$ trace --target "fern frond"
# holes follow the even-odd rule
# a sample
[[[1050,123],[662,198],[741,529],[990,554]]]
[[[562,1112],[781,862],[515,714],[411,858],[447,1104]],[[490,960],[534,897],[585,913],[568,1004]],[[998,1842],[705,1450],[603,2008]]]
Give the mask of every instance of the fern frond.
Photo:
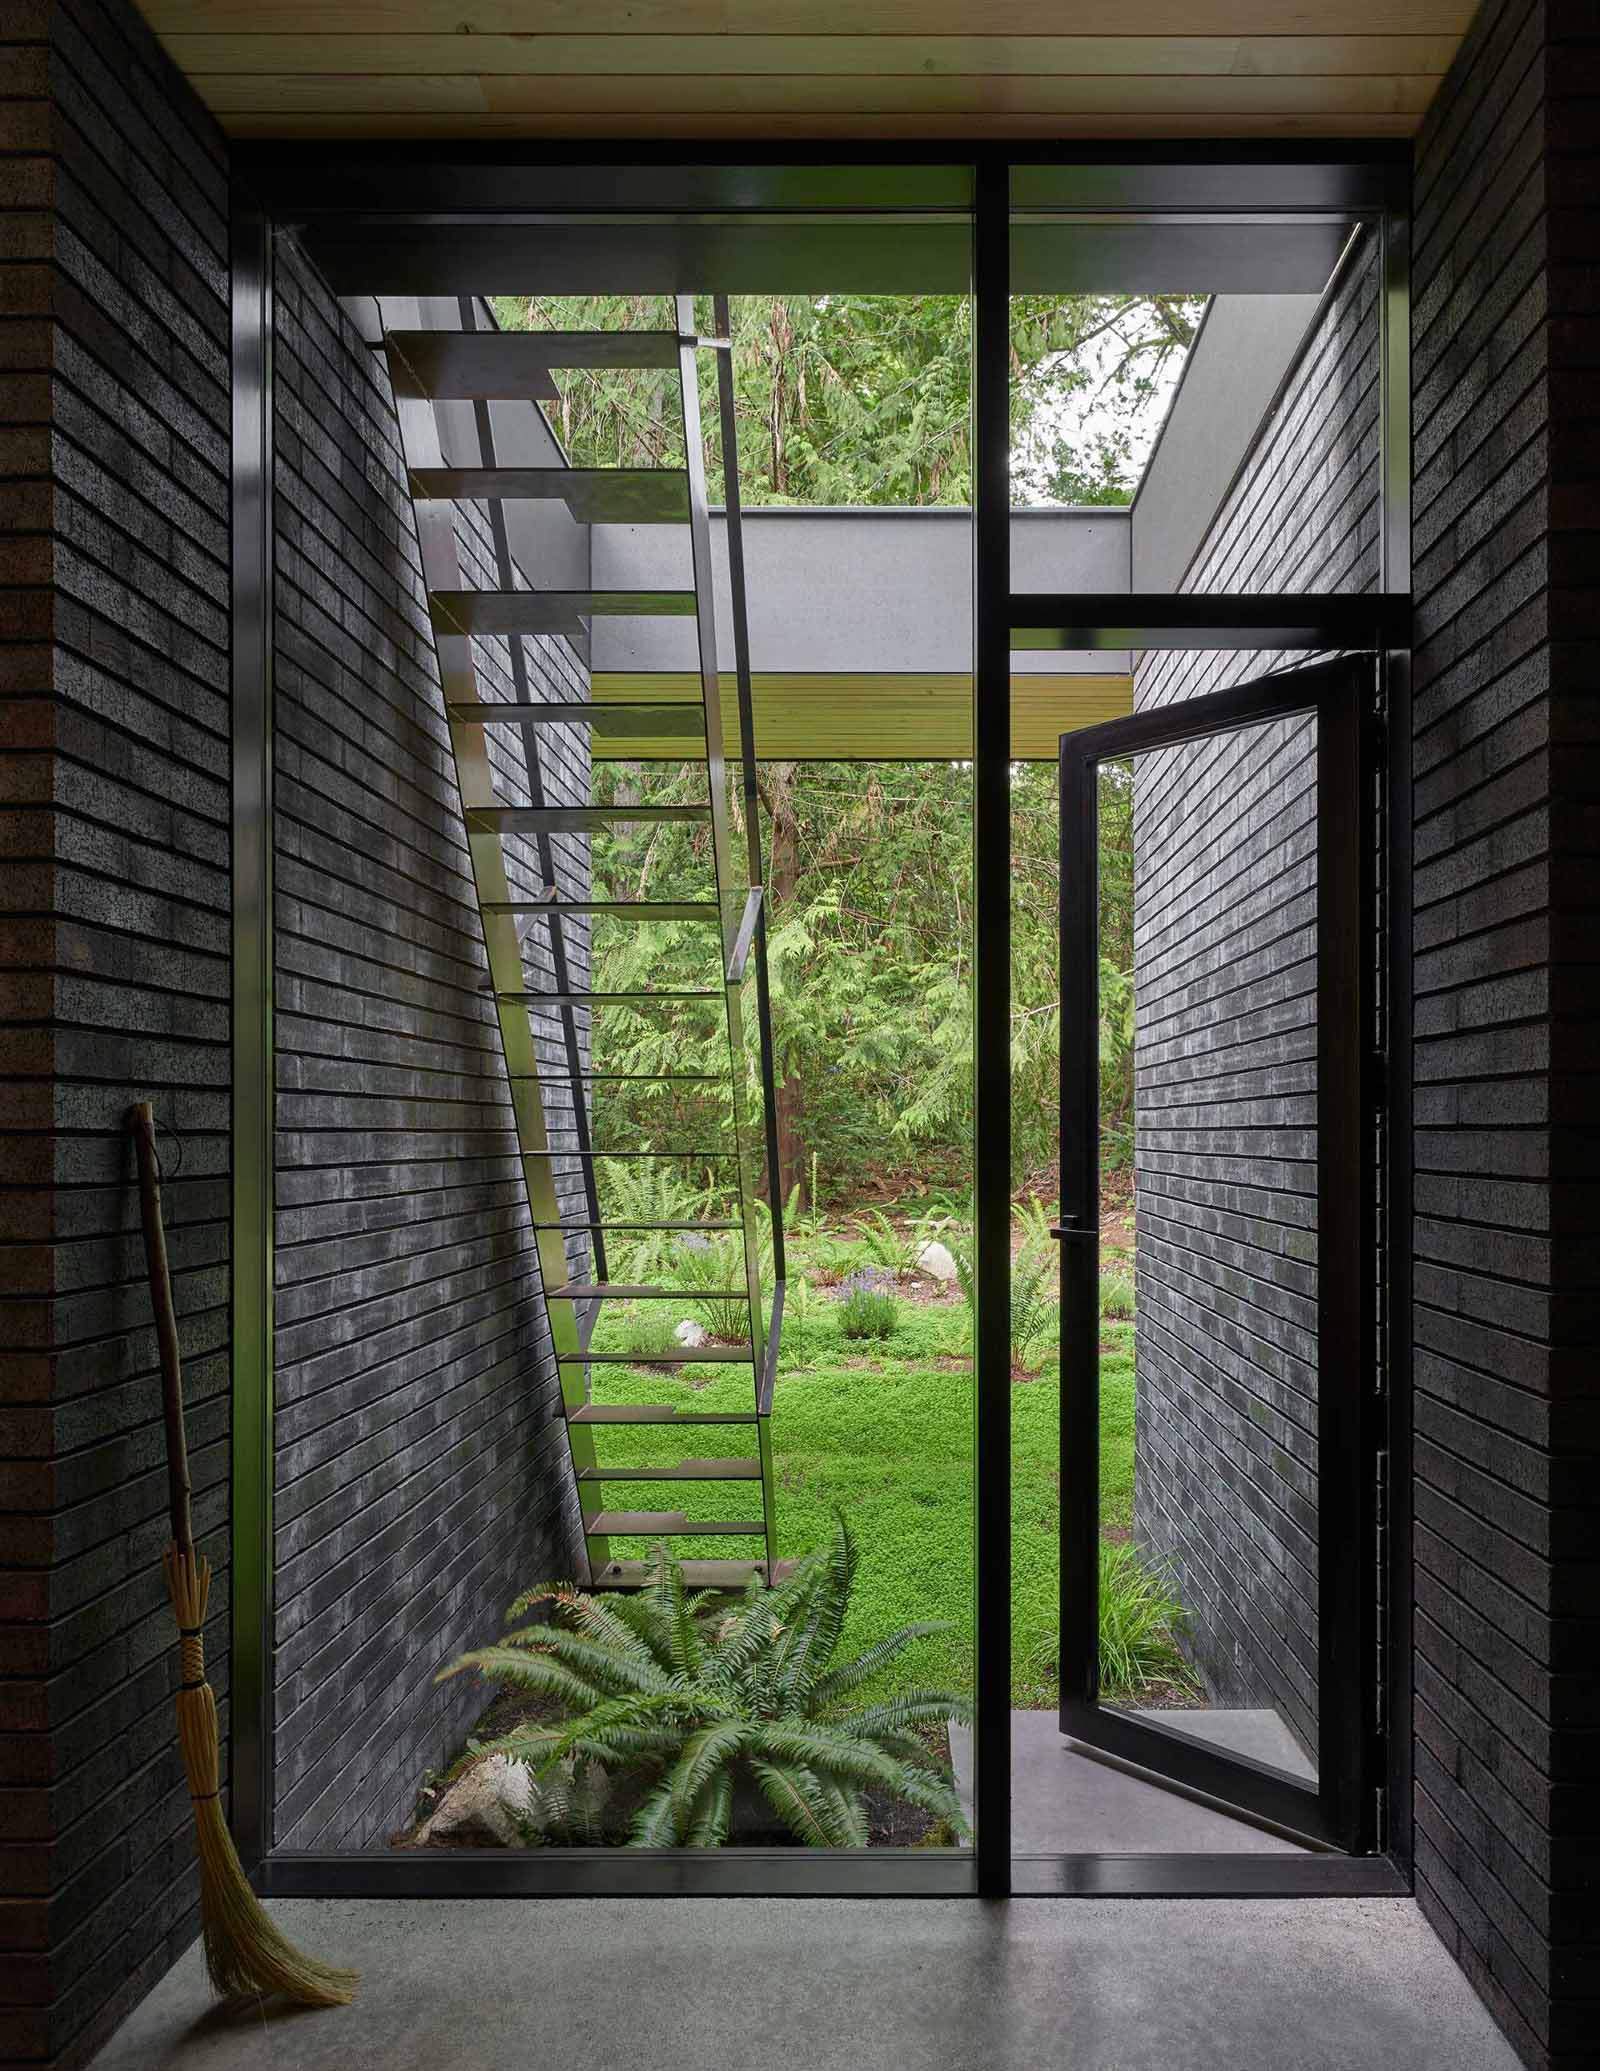
[[[490,1681],[504,1682],[538,1695],[556,1699],[571,1708],[586,1709],[603,1699],[599,1690],[546,1655],[501,1645],[492,1645],[463,1655],[436,1674],[436,1684],[464,1672],[473,1672]]]
[[[733,1795],[733,1780],[730,1772],[724,1768],[710,1778],[703,1791],[686,1834],[686,1845],[695,1848],[714,1848],[722,1846],[726,1840],[731,1826]]]
[[[827,1722],[854,1733],[875,1737],[882,1733],[897,1733],[916,1725],[941,1724],[951,1719],[969,1723],[973,1712],[970,1701],[957,1693],[934,1691],[912,1691],[883,1701],[877,1705]]]
[[[578,1634],[547,1626],[527,1629],[534,1637],[522,1642],[527,1652],[541,1654],[562,1664],[609,1696],[669,1689],[670,1677],[645,1650],[623,1651]],[[516,1635],[508,1635],[501,1645],[515,1644]]]
[[[724,1770],[745,1744],[753,1730],[746,1721],[719,1721],[692,1735],[685,1743],[682,1754],[668,1781],[672,1792],[675,1818],[680,1825],[687,1825],[696,1800],[707,1783],[718,1770]]]
[[[674,1820],[671,1789],[663,1784],[655,1789],[640,1807],[632,1823],[629,1846],[643,1848],[670,1848],[678,1845],[679,1839]]]
[[[907,1647],[923,1639],[941,1634],[951,1629],[949,1621],[930,1621],[904,1627],[869,1648],[850,1662],[831,1672],[813,1685],[810,1695],[812,1708],[825,1706],[863,1685]]]
[[[760,1727],[755,1744],[770,1758],[789,1765],[798,1765],[864,1787],[894,1787],[902,1764],[870,1742],[820,1728],[779,1722]]]
[[[840,1838],[841,1830],[832,1824],[832,1811],[812,1780],[793,1768],[756,1760],[751,1766],[764,1796],[792,1833],[807,1846],[821,1848],[850,1845],[848,1840]]]

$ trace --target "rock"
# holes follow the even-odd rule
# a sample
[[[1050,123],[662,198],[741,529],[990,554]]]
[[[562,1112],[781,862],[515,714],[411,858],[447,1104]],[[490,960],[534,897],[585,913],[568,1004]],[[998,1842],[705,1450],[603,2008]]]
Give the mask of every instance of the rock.
[[[678,1323],[674,1332],[675,1342],[688,1349],[696,1349],[706,1344],[709,1340],[709,1334],[701,1324],[693,1319],[686,1318]]]
[[[955,1259],[950,1251],[942,1242],[930,1241],[920,1246],[915,1259],[917,1269],[946,1287],[956,1285],[960,1279]]]
[[[698,1232],[687,1231],[679,1233],[677,1240],[680,1247],[686,1250],[699,1253],[709,1253],[713,1248],[711,1240]]]
[[[523,1822],[533,1811],[535,1794],[533,1776],[525,1765],[497,1752],[483,1757],[445,1789],[436,1809],[415,1834],[419,1846],[447,1836],[457,1843],[516,1847],[524,1842]]]

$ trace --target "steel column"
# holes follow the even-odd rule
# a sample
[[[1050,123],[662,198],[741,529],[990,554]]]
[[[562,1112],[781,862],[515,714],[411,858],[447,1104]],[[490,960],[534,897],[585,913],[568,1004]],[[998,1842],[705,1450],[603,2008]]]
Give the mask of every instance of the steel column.
[[[979,1890],[985,1896],[1006,1896],[1011,1886],[1010,1690],[1011,1652],[1010,1222],[1011,1218],[1010,908],[1009,167],[1001,160],[977,168],[973,227],[974,665],[975,984],[974,1213],[977,1294],[974,1339],[975,1698],[974,1775]]]

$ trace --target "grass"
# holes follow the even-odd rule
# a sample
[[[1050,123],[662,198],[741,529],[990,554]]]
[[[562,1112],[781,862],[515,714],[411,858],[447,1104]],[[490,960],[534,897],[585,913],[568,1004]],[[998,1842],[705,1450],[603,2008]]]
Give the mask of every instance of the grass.
[[[772,1420],[781,1557],[794,1557],[826,1541],[839,1508],[848,1516],[863,1553],[843,1651],[847,1654],[907,1622],[945,1618],[954,1629],[920,1647],[906,1660],[918,1683],[972,1687],[972,1383],[966,1305],[901,1303],[894,1339],[882,1344],[848,1340],[841,1332],[840,1303],[813,1290],[805,1323],[803,1365],[794,1357],[797,1333],[786,1330]],[[1057,1616],[1059,1368],[1052,1346],[1035,1377],[1013,1385],[1013,1625],[1018,1704],[1049,1704]],[[1102,1328],[1102,1527],[1123,1531],[1131,1524],[1133,1461],[1133,1326],[1112,1322]],[[747,1408],[753,1384],[747,1368],[692,1363],[668,1373],[596,1368],[598,1397],[613,1402],[674,1402],[685,1409]],[[753,1450],[753,1432],[738,1426],[705,1426],[674,1434],[624,1427],[595,1428],[602,1465],[659,1464],[690,1454],[717,1456]],[[756,1484],[678,1485],[608,1483],[608,1508],[680,1508],[689,1519],[760,1513]],[[679,1310],[659,1302],[651,1315],[612,1313],[594,1348],[666,1344]],[[678,1539],[674,1549],[684,1555],[756,1556],[759,1540],[720,1536]],[[617,1542],[616,1552],[642,1554],[643,1544]]]

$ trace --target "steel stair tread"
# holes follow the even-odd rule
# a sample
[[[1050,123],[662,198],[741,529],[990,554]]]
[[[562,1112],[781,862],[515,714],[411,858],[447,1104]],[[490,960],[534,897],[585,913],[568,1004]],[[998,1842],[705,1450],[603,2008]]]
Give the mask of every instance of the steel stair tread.
[[[578,523],[687,523],[690,510],[687,471],[673,468],[617,469],[510,467],[431,467],[409,470],[412,493],[417,500],[506,501],[557,501],[565,503]]]
[[[765,1529],[764,1520],[746,1521],[725,1520],[689,1521],[681,1512],[617,1511],[593,1513],[584,1519],[585,1537],[688,1535],[703,1536],[710,1535],[763,1537]]]
[[[535,1223],[531,1226],[536,1230],[551,1229],[575,1233],[598,1230],[604,1233],[615,1231],[676,1231],[706,1233],[741,1231],[745,1225],[737,1221],[632,1221],[608,1219],[604,1221],[563,1221],[555,1223]]]
[[[596,807],[469,807],[465,816],[470,825],[483,831],[513,834],[549,832],[593,832],[613,825],[704,822],[710,819],[710,806],[630,806]]]
[[[692,1591],[711,1590],[742,1591],[752,1579],[769,1580],[765,1560],[709,1558],[682,1562],[686,1587]],[[652,1584],[656,1575],[654,1564],[647,1561],[615,1561],[606,1563],[591,1579],[591,1589],[620,1591],[644,1589]],[[784,1582],[794,1573],[796,1562],[792,1560],[774,1562],[770,1582]]]
[[[752,1365],[757,1361],[752,1346],[708,1346],[695,1349],[676,1344],[668,1348],[650,1348],[625,1352],[598,1352],[588,1351],[556,1354],[557,1366],[581,1366],[591,1364],[646,1366],[722,1363]]]
[[[385,343],[417,386],[398,389],[400,393],[438,400],[516,400],[528,397],[530,381],[557,369],[667,369],[676,365],[682,342],[675,330],[584,330],[556,329],[520,332],[393,331]]]
[[[506,590],[437,590],[428,592],[430,618],[436,631],[461,636],[475,634],[493,637],[529,633],[582,634],[593,618],[694,617],[696,605],[694,590]]]
[[[541,900],[490,901],[483,904],[481,911],[535,917],[541,915],[607,917],[646,920],[677,920],[716,924],[720,922],[720,911],[714,901],[621,901],[548,898]]]
[[[631,1004],[656,1000],[667,1001],[723,998],[723,988],[706,988],[671,990],[664,989],[633,991],[561,991],[526,988],[515,988],[495,993],[496,999],[532,1004],[587,1005]]]
[[[704,707],[679,700],[668,703],[511,702],[507,701],[463,700],[449,703],[446,716],[455,724],[510,725],[590,724],[612,739],[677,737],[703,741],[705,733]]]
[[[546,1300],[649,1300],[660,1299],[689,1301],[711,1299],[744,1300],[748,1291],[744,1289],[667,1288],[658,1285],[600,1282],[596,1283],[569,1283],[546,1290]]]
[[[571,1424],[598,1425],[695,1425],[731,1424],[750,1425],[760,1421],[757,1411],[682,1411],[671,1405],[604,1405],[586,1404],[568,1413],[566,1421]]]
[[[604,1481],[699,1482],[734,1482],[759,1481],[761,1474],[760,1458],[689,1459],[673,1467],[634,1467],[614,1465],[600,1465],[580,1470],[577,1477],[580,1484],[593,1484]]]

